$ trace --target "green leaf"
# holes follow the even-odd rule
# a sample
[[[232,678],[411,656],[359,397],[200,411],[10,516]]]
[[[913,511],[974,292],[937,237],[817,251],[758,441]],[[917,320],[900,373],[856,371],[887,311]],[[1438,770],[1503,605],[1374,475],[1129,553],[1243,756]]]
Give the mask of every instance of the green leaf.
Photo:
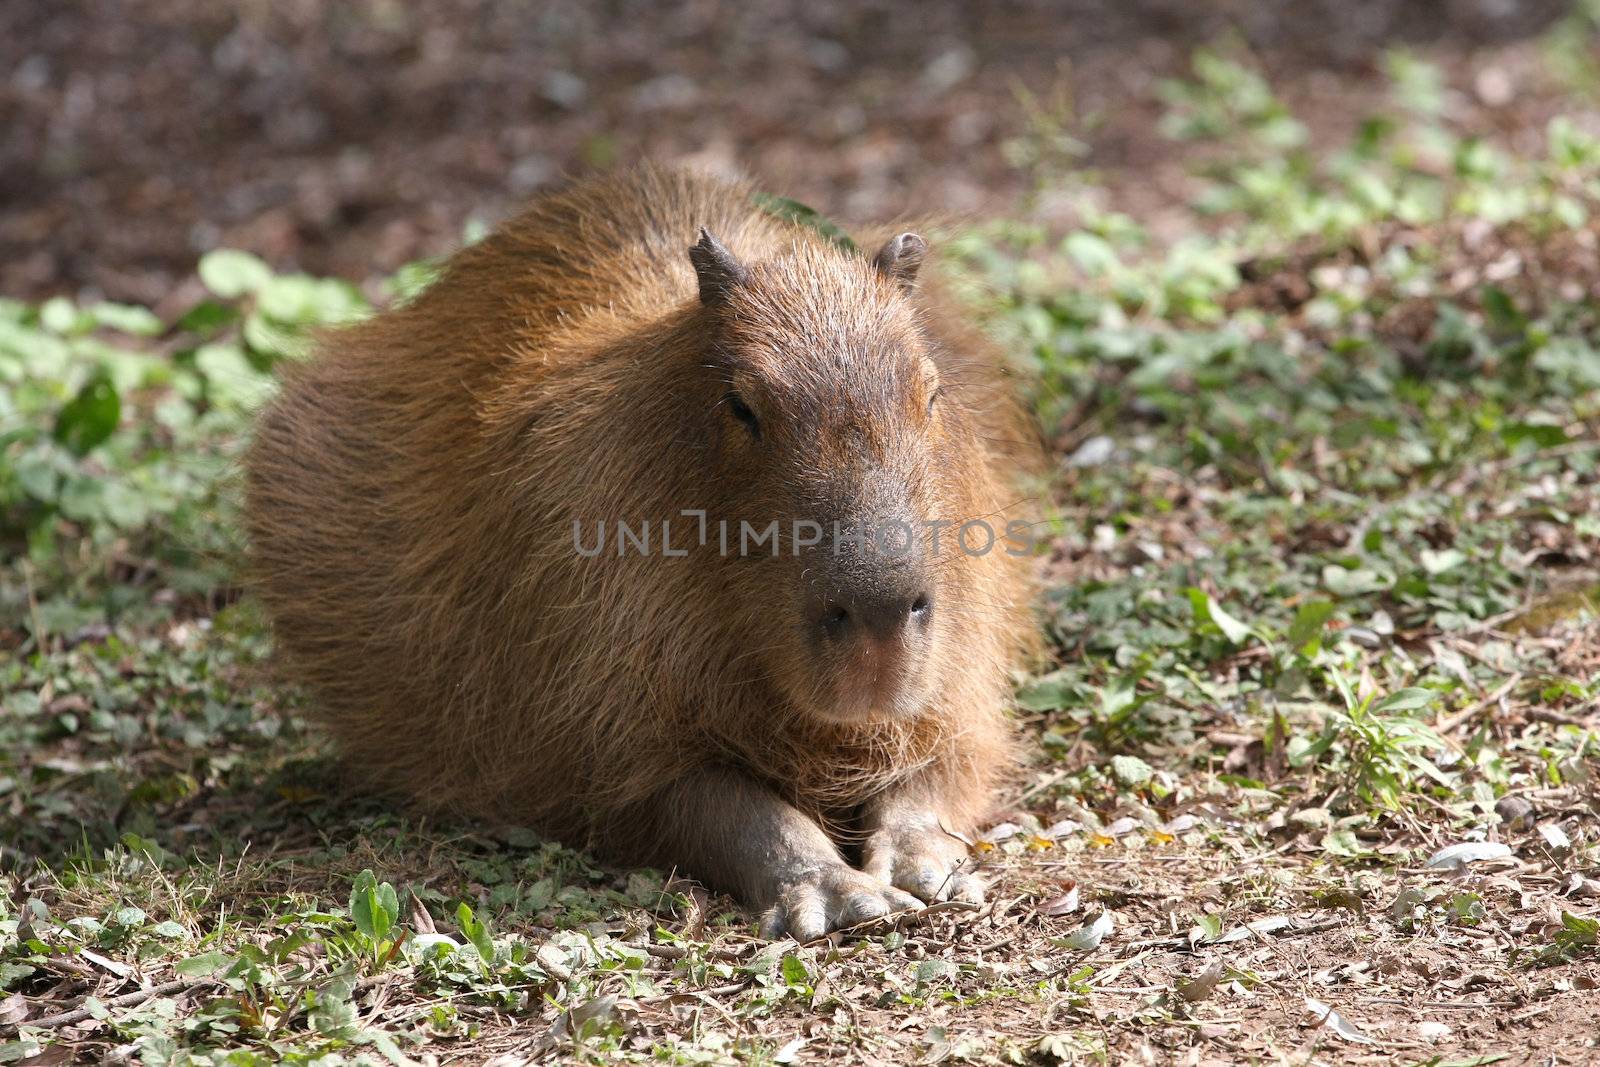
[[[327,988],[315,994],[314,1005],[308,1014],[308,1022],[317,1033],[327,1038],[350,1039],[360,1032],[355,1008],[350,998],[348,985],[337,980]]]
[[[1113,722],[1125,712],[1133,708],[1137,702],[1136,686],[1138,680],[1137,676],[1124,674],[1110,680],[1101,690],[1100,715],[1104,721]]]
[[[388,282],[388,290],[396,302],[403,304],[415,299],[438,279],[442,272],[440,263],[433,260],[421,260],[403,265]]]
[[[1217,602],[1201,589],[1190,586],[1186,591],[1197,620],[1214,624],[1228,641],[1234,644],[1242,644],[1250,635],[1251,631],[1249,626],[1230,615]]]
[[[1144,760],[1134,756],[1120,755],[1112,758],[1111,763],[1112,773],[1119,783],[1127,788],[1138,788],[1148,784],[1154,776],[1153,768]]]
[[[214,300],[205,300],[189,309],[178,321],[176,325],[179,330],[200,333],[211,333],[237,318],[238,312],[233,308]]]
[[[1510,333],[1519,333],[1525,331],[1527,324],[1527,319],[1517,307],[1511,297],[1502,289],[1492,285],[1484,287],[1481,294],[1483,305],[1493,325],[1502,331]]]
[[[1330,592],[1342,597],[1352,597],[1388,589],[1391,583],[1373,569],[1363,567],[1351,570],[1333,563],[1323,567],[1322,575],[1323,581]]]
[[[1571,439],[1561,426],[1544,423],[1518,422],[1506,425],[1500,431],[1500,436],[1509,448],[1515,449],[1525,442],[1531,443],[1534,448],[1552,448],[1566,443]]]
[[[274,386],[272,379],[256,370],[237,345],[230,343],[213,343],[201,346],[194,354],[195,366],[205,377],[209,394],[216,402],[227,404],[246,410],[256,407],[270,395]]]
[[[1486,916],[1486,909],[1479,894],[1471,892],[1463,892],[1452,895],[1447,906],[1447,910],[1453,920],[1463,925],[1476,925]]]
[[[62,514],[75,521],[92,522],[103,517],[104,483],[97,478],[84,476],[74,476],[65,480],[58,497],[57,504]]]
[[[233,299],[258,292],[272,280],[272,272],[265,262],[248,252],[230,249],[219,249],[206,254],[199,262],[198,270],[201,280],[211,292],[224,299]]]
[[[1443,573],[1454,568],[1467,560],[1468,556],[1462,551],[1455,549],[1436,550],[1424,548],[1419,553],[1419,560],[1426,572],[1431,576]]]
[[[810,987],[812,980],[812,976],[802,961],[795,954],[786,954],[780,964],[781,975],[786,985],[793,987]]]
[[[1435,690],[1411,687],[1399,690],[1382,699],[1370,709],[1374,713],[1388,713],[1417,710],[1431,705],[1439,695]]]
[[[397,894],[393,885],[387,882],[378,883],[372,871],[368,869],[361,872],[356,879],[350,900],[349,909],[353,920],[359,930],[375,943],[382,941],[394,926],[399,917],[399,906]]]
[[[919,961],[913,972],[914,981],[919,984],[925,984],[941,980],[954,979],[959,973],[957,965],[948,960],[937,958],[931,958]]]
[[[18,482],[27,494],[40,502],[55,503],[60,491],[61,475],[55,457],[60,454],[51,446],[47,445],[26,452],[17,458],[13,470]]]
[[[8,990],[38,972],[37,968],[28,964],[9,962],[0,962],[0,991]]]
[[[273,278],[260,290],[258,308],[262,315],[278,323],[289,325],[309,325],[334,323],[351,319],[368,307],[356,288],[345,282],[332,279],[318,279],[303,275],[288,275]]]
[[[1335,610],[1331,602],[1318,600],[1305,603],[1298,608],[1288,631],[1288,642],[1295,651],[1305,653],[1315,651],[1315,646],[1320,644],[1320,639],[1324,626]]]
[[[752,198],[757,207],[776,217],[792,223],[812,229],[843,250],[853,252],[859,250],[855,243],[842,228],[814,209],[793,199],[757,192]]]
[[[1557,938],[1569,947],[1592,947],[1600,945],[1600,918],[1585,917],[1563,910],[1561,918],[1561,931]]]
[[[100,497],[100,509],[105,519],[120,529],[134,529],[142,526],[148,521],[151,512],[149,495],[118,481],[104,481]]]
[[[9,1064],[31,1059],[39,1055],[42,1045],[36,1040],[29,1039],[4,1042],[0,1042],[0,1064]]]
[[[381,1053],[387,1061],[400,1067],[405,1067],[416,1062],[407,1057],[391,1035],[381,1030],[368,1029],[361,1035],[361,1040],[368,1042]]]
[[[264,356],[273,362],[296,355],[304,347],[299,341],[299,335],[294,327],[282,325],[256,311],[245,318],[241,333],[246,344],[251,351]]]
[[[1074,685],[1063,672],[1054,673],[1030,680],[1017,692],[1016,702],[1021,709],[1032,711],[1050,711],[1068,706],[1072,701]]]
[[[120,397],[107,375],[100,374],[88,381],[73,399],[63,406],[57,417],[53,436],[76,455],[82,456],[107,440],[117,429],[121,416]]]
[[[144,307],[110,302],[101,302],[89,308],[88,313],[97,325],[132,335],[149,337],[156,336],[163,332],[164,326],[160,318]]]
[[[463,934],[474,946],[485,963],[493,963],[495,953],[493,942],[486,925],[476,918],[471,908],[464,902],[459,905],[457,912],[457,919]]]
[[[1094,276],[1103,275],[1118,266],[1119,261],[1115,250],[1109,242],[1099,235],[1085,231],[1075,231],[1067,236],[1063,242],[1063,251],[1087,274]]]
[[[1222,936],[1222,919],[1220,915],[1208,913],[1200,918],[1187,934],[1187,939],[1191,946],[1213,942]]]
[[[201,977],[216,973],[234,962],[234,957],[219,951],[212,951],[178,961],[173,968],[180,975],[186,977]]]
[[[64,297],[56,296],[45,302],[39,309],[40,323],[48,330],[56,334],[65,335],[80,333],[92,325],[92,321],[80,312],[71,301]]]
[[[1322,848],[1331,854],[1342,857],[1351,858],[1363,856],[1369,851],[1360,844],[1353,830],[1347,829],[1332,830],[1322,838]]]
[[[1585,917],[1563,910],[1562,915],[1562,923],[1563,927],[1574,932],[1593,938],[1600,937],[1600,918]]]

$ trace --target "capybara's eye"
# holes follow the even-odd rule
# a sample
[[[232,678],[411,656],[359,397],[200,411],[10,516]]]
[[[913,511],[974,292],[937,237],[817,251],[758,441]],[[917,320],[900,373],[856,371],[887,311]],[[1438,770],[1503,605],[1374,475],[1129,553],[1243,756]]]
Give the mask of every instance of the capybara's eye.
[[[933,390],[929,397],[927,405],[927,412],[931,415],[935,407],[937,402],[943,394],[945,388],[941,385]]]
[[[736,419],[743,423],[754,438],[760,439],[760,424],[759,420],[753,411],[737,393],[729,392],[725,399],[730,411]]]

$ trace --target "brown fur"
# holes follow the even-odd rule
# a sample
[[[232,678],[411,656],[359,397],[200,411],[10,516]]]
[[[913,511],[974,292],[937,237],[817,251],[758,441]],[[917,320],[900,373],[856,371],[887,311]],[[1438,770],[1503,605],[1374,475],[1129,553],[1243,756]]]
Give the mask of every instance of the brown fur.
[[[754,207],[749,188],[674,171],[643,169],[551,194],[451,261],[438,281],[413,301],[327,337],[315,358],[290,373],[247,458],[248,517],[255,575],[290,676],[304,684],[356,771],[429,807],[516,821],[624,862],[677,863],[662,835],[677,781],[711,767],[735,767],[826,826],[845,827],[864,801],[918,775],[942,796],[940,818],[969,829],[1008,760],[1007,673],[1032,630],[1026,612],[1029,564],[998,549],[983,558],[944,551],[935,564],[941,606],[928,654],[933,689],[923,714],[880,721],[832,721],[825,713],[839,671],[820,669],[795,635],[793,600],[806,581],[802,560],[723,558],[696,545],[687,559],[615,554],[609,521],[604,556],[584,560],[573,549],[573,521],[672,519],[674,545],[694,544],[683,507],[758,523],[837,504],[837,486],[889,480],[928,514],[1004,522],[1019,515],[1016,475],[1031,459],[1033,443],[991,348],[925,295],[907,294],[869,262]],[[725,308],[701,305],[687,249],[704,225],[752,270],[747,293]],[[758,376],[770,449],[758,453],[723,407],[730,386]],[[937,366],[939,413],[922,422],[929,389],[917,352]]]

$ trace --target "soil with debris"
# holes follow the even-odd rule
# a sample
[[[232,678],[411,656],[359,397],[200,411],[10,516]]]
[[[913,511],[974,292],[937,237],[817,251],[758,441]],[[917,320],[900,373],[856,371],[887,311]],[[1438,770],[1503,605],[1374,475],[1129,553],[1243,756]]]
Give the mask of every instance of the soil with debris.
[[[1520,45],[1566,11],[1557,0],[1319,0],[1315,3],[1047,0],[1018,3],[676,0],[659,4],[471,0],[434,4],[219,3],[208,0],[14,0],[0,14],[0,292],[21,298],[82,291],[163,307],[191,294],[175,287],[203,251],[220,246],[248,248],[277,266],[361,278],[455,246],[467,218],[495,219],[564,176],[647,156],[751,172],[775,189],[852,221],[923,212],[1002,215],[1027,188],[1005,147],[1027,124],[1019,92],[1048,102],[1064,91],[1089,130],[1082,166],[1102,171],[1122,202],[1148,220],[1186,207],[1190,190],[1172,145],[1158,136],[1151,82],[1182,70],[1192,47],[1234,34],[1248,42],[1285,96],[1322,133],[1340,137],[1374,98],[1375,70],[1384,48],[1403,43],[1456,67],[1497,49],[1471,106],[1487,129],[1538,125],[1537,59]]]

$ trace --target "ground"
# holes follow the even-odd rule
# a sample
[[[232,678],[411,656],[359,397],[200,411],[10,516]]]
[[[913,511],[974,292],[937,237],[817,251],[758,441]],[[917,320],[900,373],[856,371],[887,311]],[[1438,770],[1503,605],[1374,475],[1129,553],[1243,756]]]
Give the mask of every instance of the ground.
[[[193,261],[213,246],[239,247],[319,275],[363,278],[453,246],[468,216],[495,220],[528,195],[593,167],[645,158],[689,159],[703,166],[740,170],[857,223],[922,212],[990,217],[1011,210],[1030,183],[1016,164],[1020,134],[1070,109],[1082,165],[1103,172],[1116,196],[1145,217],[1180,217],[1191,187],[1172,146],[1158,134],[1157,80],[1181,72],[1192,48],[1231,36],[1249,44],[1302,116],[1340,137],[1383,93],[1375,74],[1386,48],[1406,44],[1464,73],[1453,105],[1474,128],[1503,131],[1541,126],[1551,95],[1541,36],[1558,25],[1568,5],[1560,0],[1332,0],[1293,4],[1245,0],[1034,0],[996,5],[940,0],[676,0],[648,4],[491,0],[248,3],[244,0],[17,0],[0,18],[0,205],[0,294],[41,297],[85,287],[109,298],[177,310],[195,298]]]
[[[822,82],[741,105],[777,109],[738,142],[800,157],[857,142],[892,148],[899,170],[820,162],[779,188],[846,217],[896,211],[883,190],[915,187],[927,206],[974,212],[937,241],[943,273],[1016,361],[1055,459],[1041,497],[1044,658],[1017,676],[1017,718],[1028,756],[973,848],[993,891],[976,910],[948,905],[804,946],[759,941],[735,905],[669,873],[612,870],[514,827],[441,823],[356,793],[293,690],[272,676],[269,633],[238,581],[235,462],[252,415],[308,326],[356,315],[427,282],[427,265],[401,266],[458,238],[473,189],[506,169],[444,134],[416,135],[418,199],[403,197],[405,126],[438,122],[377,97],[347,100],[349,121],[393,122],[377,153],[340,165],[310,117],[303,157],[270,136],[212,160],[187,142],[212,83],[182,65],[189,49],[325,78],[327,92],[355,92],[307,55],[328,16],[313,4],[231,21],[209,5],[162,5],[132,29],[72,7],[35,16],[36,78],[22,56],[7,89],[33,122],[78,115],[58,66],[109,71],[155,41],[176,50],[151,74],[166,103],[53,135],[158,175],[156,122],[175,123],[171,182],[82,165],[50,196],[16,155],[0,154],[18,198],[5,213],[0,331],[0,885],[0,1062],[421,1062],[1600,1063],[1594,1008],[1600,983],[1600,557],[1600,304],[1600,57],[1589,17],[1518,8],[1474,37],[1468,5],[1426,5],[1458,17],[1460,37],[1404,53],[1370,49],[1415,17],[1378,3],[1324,41],[1287,17],[1242,19],[1245,35],[1190,54],[1211,18],[1173,13],[1161,79],[1130,76],[1113,115],[1038,93],[1017,98],[950,60],[943,78],[993,125],[962,154],[899,124],[796,134]],[[847,62],[835,107],[968,41],[980,73],[1033,23],[1018,12],[973,26],[935,7],[926,51],[891,43],[879,68],[850,65],[875,38],[820,18],[806,38],[691,4],[674,31],[691,59],[708,33],[756,42],[742,63],[810,37],[842,42]],[[586,130],[618,131],[625,157],[653,148],[651,112],[611,101],[612,88],[668,78],[661,55],[624,35],[613,54],[577,58],[588,97],[550,107],[562,167]],[[477,8],[431,29],[406,70],[460,105],[460,64],[428,83],[428,60],[514,36]],[[310,188],[343,165],[373,205],[306,226],[305,203],[250,209],[277,181]],[[374,4],[327,47],[385,62],[383,20],[415,17]],[[1152,4],[1091,20],[1106,47],[1150,48]],[[1015,53],[1022,77],[1053,52],[1043,44]],[[454,182],[443,159],[478,160],[476,177]],[[695,81],[703,102],[740,85]],[[694,126],[660,121],[662,146]],[[961,202],[962,184],[1007,198]],[[231,92],[276,85],[237,74]]]

